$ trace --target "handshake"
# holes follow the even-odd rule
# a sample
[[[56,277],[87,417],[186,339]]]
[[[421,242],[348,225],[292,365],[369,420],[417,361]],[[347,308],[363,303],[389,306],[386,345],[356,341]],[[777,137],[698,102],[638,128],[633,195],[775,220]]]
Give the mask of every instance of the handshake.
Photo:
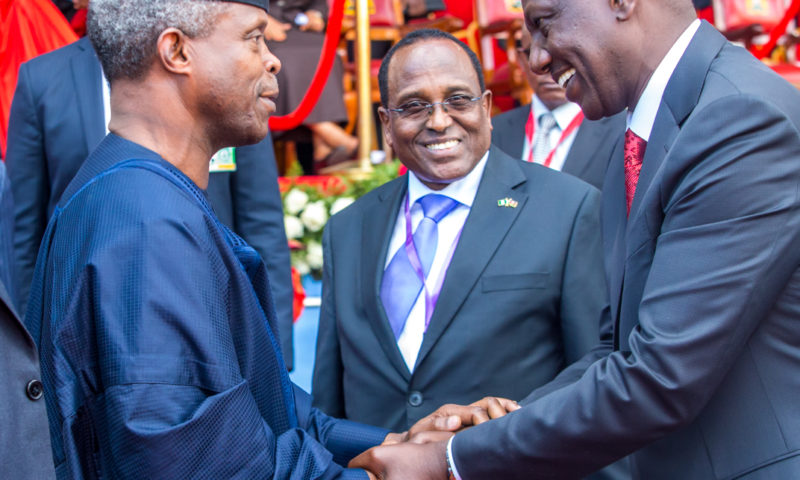
[[[448,404],[441,407],[415,424],[405,433],[389,433],[382,444],[365,451],[350,462],[348,467],[365,469],[371,480],[412,479],[423,480],[448,479],[447,444],[450,438],[459,431],[495,418],[501,417],[520,408],[516,401],[495,397],[486,397],[481,400],[466,406]]]

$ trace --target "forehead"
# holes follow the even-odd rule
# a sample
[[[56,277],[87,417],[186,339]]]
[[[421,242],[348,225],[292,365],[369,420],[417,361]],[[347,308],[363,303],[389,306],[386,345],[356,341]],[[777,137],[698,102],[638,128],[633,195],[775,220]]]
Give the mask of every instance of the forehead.
[[[388,74],[388,90],[390,99],[401,97],[410,92],[431,91],[446,89],[468,89],[473,93],[480,93],[480,87],[477,74],[468,55],[460,46],[449,40],[443,39],[432,39],[421,41],[400,49],[395,54],[391,61]]]
[[[215,20],[213,26],[214,31],[220,30],[223,33],[245,32],[254,29],[258,29],[262,30],[266,27],[268,20],[267,12],[260,8],[245,4],[232,2],[233,3],[222,3],[223,7],[220,13]]]

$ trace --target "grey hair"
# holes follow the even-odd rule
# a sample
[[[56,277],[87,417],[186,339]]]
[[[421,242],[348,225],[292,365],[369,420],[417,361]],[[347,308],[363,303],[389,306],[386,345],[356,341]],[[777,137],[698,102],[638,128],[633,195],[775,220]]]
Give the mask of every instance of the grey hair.
[[[88,36],[99,58],[106,76],[110,83],[119,78],[137,79],[144,75],[157,51],[156,44],[159,36],[166,29],[172,27],[179,29],[190,38],[201,38],[211,33],[216,19],[227,4],[214,0],[90,0],[87,23]]]

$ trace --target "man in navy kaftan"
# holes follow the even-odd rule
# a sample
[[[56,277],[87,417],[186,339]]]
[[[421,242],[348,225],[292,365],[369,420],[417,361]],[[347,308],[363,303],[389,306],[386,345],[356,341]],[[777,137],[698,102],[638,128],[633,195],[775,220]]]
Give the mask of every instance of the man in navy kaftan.
[[[66,192],[50,221],[39,257],[27,322],[42,351],[44,381],[58,478],[210,478],[367,478],[362,471],[342,469],[351,457],[382,441],[387,431],[330,418],[310,407],[310,397],[290,384],[280,354],[265,266],[255,251],[216,219],[202,192],[191,180],[154,152],[110,133],[88,160]]]

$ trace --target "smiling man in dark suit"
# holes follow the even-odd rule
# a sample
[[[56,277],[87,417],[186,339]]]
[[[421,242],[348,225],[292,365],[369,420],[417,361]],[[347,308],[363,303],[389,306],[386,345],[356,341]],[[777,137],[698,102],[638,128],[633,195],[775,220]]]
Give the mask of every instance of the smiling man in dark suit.
[[[85,160],[106,134],[106,125],[109,118],[107,90],[99,61],[87,37],[26,63],[20,68],[18,84],[11,110],[7,162],[16,204],[15,243],[16,280],[20,310],[24,312],[36,257],[48,220],[65,189]],[[284,231],[282,209],[277,183],[277,170],[270,135],[257,144],[234,149],[234,161],[212,162],[207,194],[217,216],[253,246],[268,266],[279,322],[282,348],[289,369],[292,363],[292,293],[288,247]]]
[[[316,405],[330,414],[390,428],[404,429],[446,402],[470,403],[488,394],[518,399],[554,377],[559,371],[598,343],[598,322],[606,304],[601,259],[598,191],[584,182],[537,165],[521,162],[490,146],[491,92],[485,90],[477,57],[455,38],[440,31],[422,30],[403,38],[384,59],[380,77],[383,104],[380,110],[385,136],[410,173],[372,191],[332,218],[326,228],[323,296],[313,387]]]
[[[625,142],[609,168],[604,186],[602,217],[606,271],[609,285],[612,341],[563,372],[555,381],[534,392],[517,412],[454,435],[448,442],[372,450],[356,462],[388,478],[445,479],[448,467],[461,478],[576,478],[629,453],[635,478],[650,480],[763,479],[800,478],[800,267],[800,92],[744,50],[731,44],[708,23],[697,20],[691,0],[524,0],[525,22],[532,34],[531,66],[538,72],[551,74],[590,119],[630,111]]]
[[[534,93],[531,104],[518,107],[493,117],[492,143],[513,157],[540,164],[573,175],[602,190],[604,177],[616,144],[622,142],[625,128],[625,113],[594,121],[585,119],[579,105],[567,100],[565,90],[548,74],[538,74],[531,69],[529,60],[531,40],[530,33],[523,27],[517,55],[518,63]]]

